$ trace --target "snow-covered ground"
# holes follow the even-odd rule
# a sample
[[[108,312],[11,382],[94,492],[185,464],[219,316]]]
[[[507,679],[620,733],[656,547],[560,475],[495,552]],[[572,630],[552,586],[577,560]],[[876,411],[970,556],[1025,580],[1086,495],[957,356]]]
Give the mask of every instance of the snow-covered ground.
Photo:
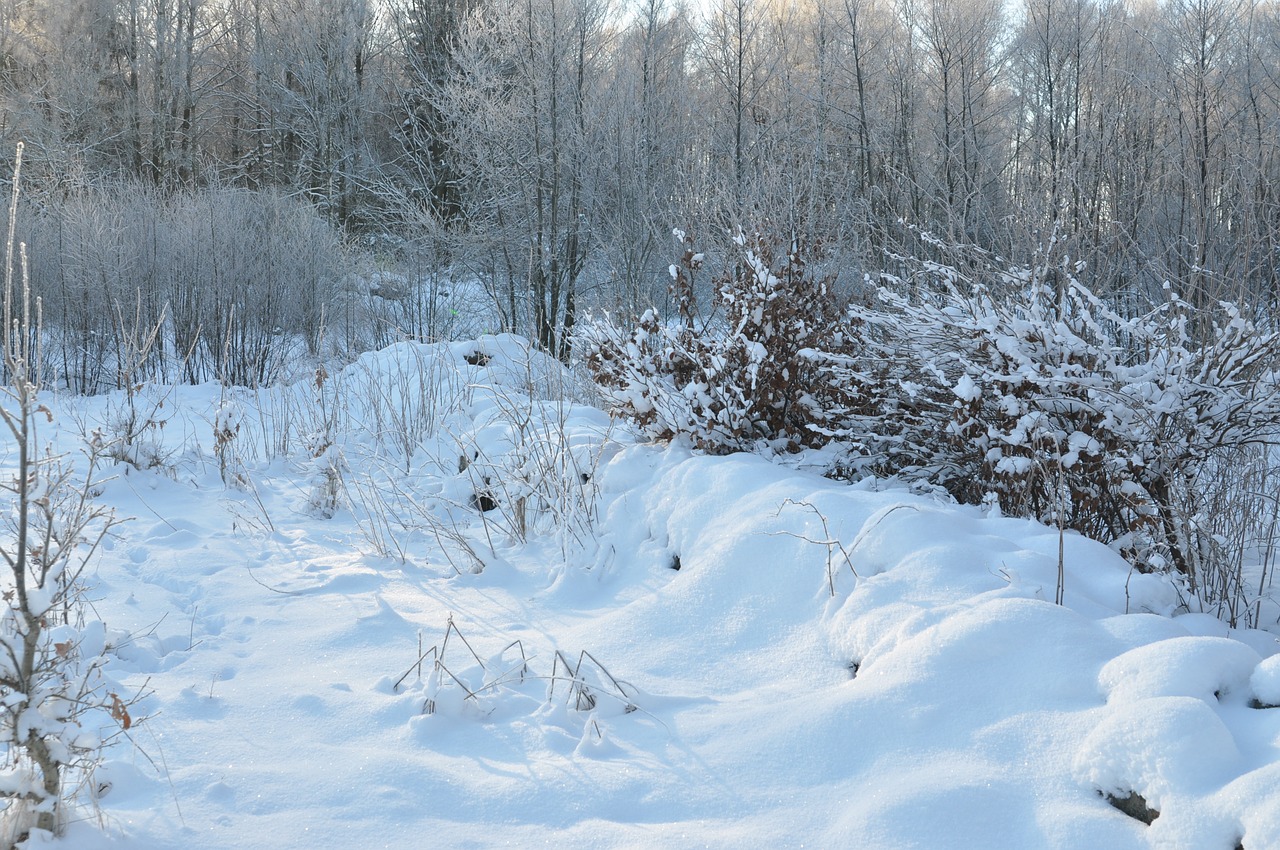
[[[118,466],[101,499],[127,518],[96,563],[91,608],[111,629],[126,632],[109,672],[140,699],[130,737],[107,750],[99,811],[74,824],[56,848],[454,848],[490,846],[976,848],[1280,848],[1280,707],[1280,662],[1274,633],[1233,631],[1204,614],[1179,615],[1179,593],[1161,578],[1135,574],[1108,548],[1070,534],[1064,539],[1065,606],[1054,605],[1060,538],[1055,530],[895,489],[842,485],[749,456],[701,457],[678,446],[636,445],[598,409],[547,399],[564,396],[556,368],[505,336],[467,344],[395,347],[289,391],[224,393],[216,385],[166,391],[152,450],[165,464],[149,471]],[[109,420],[120,399],[60,399],[57,422],[68,447],[79,424]],[[1134,793],[1160,814],[1149,826],[1107,803]],[[214,423],[234,434],[215,455]]]

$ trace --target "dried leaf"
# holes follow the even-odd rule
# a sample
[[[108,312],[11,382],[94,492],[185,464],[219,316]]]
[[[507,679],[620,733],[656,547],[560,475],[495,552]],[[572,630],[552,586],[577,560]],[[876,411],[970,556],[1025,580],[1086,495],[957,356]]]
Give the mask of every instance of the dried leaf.
[[[55,642],[54,646],[56,653],[59,658],[66,658],[70,653],[73,645],[71,641],[66,641],[64,642]]]
[[[132,721],[127,708],[116,693],[113,692],[109,694],[112,701],[110,711],[112,718],[118,722],[125,731],[129,730],[132,724]]]

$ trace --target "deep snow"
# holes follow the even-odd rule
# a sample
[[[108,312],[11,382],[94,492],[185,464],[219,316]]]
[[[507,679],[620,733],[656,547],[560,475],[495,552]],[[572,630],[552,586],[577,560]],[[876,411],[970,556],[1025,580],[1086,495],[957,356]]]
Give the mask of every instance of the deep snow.
[[[704,457],[677,446],[639,445],[590,405],[529,400],[566,396],[558,369],[506,336],[465,344],[391,347],[324,379],[269,393],[225,392],[216,386],[147,390],[166,426],[148,437],[165,465],[145,471],[119,465],[100,498],[127,518],[96,564],[92,609],[121,639],[110,672],[141,699],[130,738],[106,751],[99,810],[74,823],[56,848],[375,848],[504,846],[986,848],[1280,848],[1280,707],[1280,648],[1271,632],[1233,632],[1205,614],[1181,614],[1178,589],[1159,577],[1135,574],[1109,549],[1069,533],[1065,541],[1065,607],[1053,602],[1060,542],[1056,530],[871,482],[849,487],[748,456]],[[58,399],[59,440],[71,447],[84,423],[109,422],[118,399]],[[1148,826],[1119,812],[1102,797],[1136,792],[1161,814]],[[213,423],[240,425],[221,465],[213,450]],[[484,514],[470,500],[480,491],[499,504]]]

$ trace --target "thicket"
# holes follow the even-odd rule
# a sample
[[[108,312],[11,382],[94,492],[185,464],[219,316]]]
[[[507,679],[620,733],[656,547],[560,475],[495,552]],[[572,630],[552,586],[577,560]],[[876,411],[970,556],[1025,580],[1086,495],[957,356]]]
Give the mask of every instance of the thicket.
[[[317,355],[331,327],[337,342],[350,342],[342,296],[350,275],[350,255],[342,237],[310,206],[276,193],[224,189],[166,195],[134,183],[106,188],[83,188],[56,200],[48,198],[19,222],[19,234],[31,249],[30,287],[45,309],[46,367],[73,391],[87,393],[123,388],[144,378],[169,382],[218,380],[241,385],[259,385],[277,378],[286,361],[299,352]],[[141,363],[135,362],[139,340],[155,337]]]
[[[37,196],[16,226],[19,238],[31,247],[30,287],[45,306],[45,377],[80,394],[137,388],[142,382],[197,383],[212,380],[239,386],[264,386],[283,378],[297,378],[327,357],[345,359],[407,339],[426,341],[476,337],[498,326],[475,279],[462,279],[436,262],[440,247],[428,229],[405,236],[390,231],[422,222],[388,222],[388,232],[377,239],[354,239],[333,226],[309,202],[277,192],[211,188],[167,193],[135,182],[78,187],[61,196]]]
[[[1159,299],[1125,312],[1095,294],[1082,279],[1088,270],[1051,240],[1029,266],[1017,266],[973,247],[953,247],[922,233],[935,259],[887,254],[888,271],[868,280],[864,295],[841,307],[825,281],[807,272],[804,247],[792,239],[786,252],[770,251],[765,237],[739,240],[741,253],[720,280],[721,317],[696,331],[690,318],[663,324],[651,310],[630,329],[605,316],[586,331],[588,365],[614,408],[652,438],[684,437],[710,451],[832,449],[828,467],[842,475],[891,475],[940,486],[961,502],[985,503],[1111,543],[1141,569],[1167,569],[1184,577],[1186,588],[1231,620],[1256,621],[1259,587],[1246,587],[1241,563],[1248,559],[1269,565],[1275,545],[1276,505],[1259,489],[1270,481],[1271,451],[1280,438],[1280,333],[1226,301],[1196,307],[1166,285]],[[687,246],[673,286],[678,301],[699,256]]]

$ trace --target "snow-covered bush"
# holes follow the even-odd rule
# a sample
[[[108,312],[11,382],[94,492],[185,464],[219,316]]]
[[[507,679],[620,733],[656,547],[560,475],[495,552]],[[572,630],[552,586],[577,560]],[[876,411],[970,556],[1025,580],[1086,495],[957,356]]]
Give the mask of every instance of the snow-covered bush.
[[[1032,517],[1113,544],[1142,568],[1172,568],[1186,577],[1187,587],[1234,618],[1248,607],[1249,592],[1240,579],[1239,560],[1251,540],[1274,540],[1275,511],[1249,518],[1222,508],[1258,500],[1196,484],[1210,478],[1231,490],[1221,473],[1280,440],[1280,332],[1258,328],[1229,302],[1197,310],[1167,287],[1162,300],[1140,311],[1122,310],[1098,297],[1078,277],[1083,270],[1052,242],[1034,264],[1021,268],[971,246],[955,248],[921,233],[942,261],[893,256],[896,274],[884,274],[876,303],[839,305],[827,280],[812,277],[795,240],[780,252],[767,237],[738,238],[742,258],[718,285],[722,319],[713,327],[695,329],[691,282],[702,261],[681,233],[685,251],[671,288],[680,320],[667,325],[651,310],[630,330],[606,317],[588,326],[586,361],[609,402],[645,434],[661,440],[680,435],[709,452],[838,446],[839,473],[898,475],[939,485],[963,502],[997,504],[1004,513]]]
[[[243,480],[243,463],[238,451],[239,444],[237,440],[240,434],[244,417],[243,409],[236,399],[226,396],[224,390],[224,396],[216,410],[213,425],[213,450],[219,462],[220,477],[225,486],[239,486]]]
[[[1232,304],[1221,303],[1206,317],[1166,288],[1165,300],[1137,316],[1126,316],[1091,292],[1077,277],[1082,268],[1050,250],[1042,263],[1028,268],[1008,268],[1000,260],[969,249],[963,266],[904,261],[908,275],[884,276],[880,307],[860,313],[908,349],[925,399],[925,428],[940,437],[922,469],[963,501],[977,502],[994,493],[1004,511],[1053,522],[1118,546],[1141,564],[1175,566],[1195,592],[1205,570],[1215,569],[1215,539],[1196,480],[1239,452],[1280,439],[1280,333],[1259,329]]]
[[[318,367],[314,376],[309,419],[312,429],[302,436],[301,442],[311,457],[307,464],[310,489],[306,507],[308,512],[318,517],[331,518],[342,505],[346,464],[342,451],[336,444],[341,427],[339,423],[348,413],[343,375],[331,378],[323,367]]]
[[[646,312],[631,329],[606,316],[584,325],[586,363],[610,404],[649,437],[666,440],[680,434],[704,450],[718,453],[765,448],[781,452],[822,445],[847,432],[840,418],[847,413],[876,407],[876,399],[861,386],[822,378],[836,364],[850,364],[860,355],[859,342],[846,323],[843,307],[831,288],[831,279],[812,274],[800,239],[781,242],[764,235],[738,236],[739,260],[719,278],[717,290],[722,317],[713,325],[696,329],[692,296],[693,276],[702,266],[702,256],[694,251],[686,235],[676,231],[685,251],[679,265],[672,265],[672,294],[680,312],[677,324],[664,323],[653,309]]]
[[[878,313],[866,315],[906,345],[928,402],[925,428],[936,437],[920,471],[964,501],[978,502],[994,493],[1004,512],[1056,521],[1101,539],[1116,539],[1155,517],[1144,490],[1134,484],[1136,470],[1146,464],[1144,449],[1133,444],[1139,412],[1123,396],[1129,373],[1114,332],[1122,322],[1063,269],[1001,270],[991,266],[963,272],[954,267],[923,265],[924,286],[913,293],[901,278],[887,278]],[[1067,286],[1056,289],[1059,274],[1066,276]]]

